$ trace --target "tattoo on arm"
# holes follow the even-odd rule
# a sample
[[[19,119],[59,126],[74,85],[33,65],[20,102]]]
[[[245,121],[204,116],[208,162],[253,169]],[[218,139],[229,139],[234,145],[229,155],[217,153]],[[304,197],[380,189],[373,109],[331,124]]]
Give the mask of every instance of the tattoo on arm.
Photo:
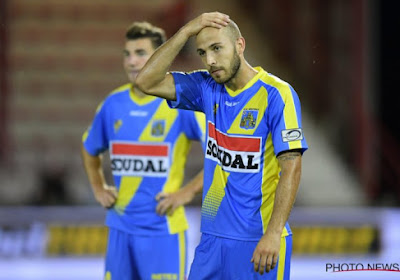
[[[281,154],[276,157],[280,160],[286,161],[287,160],[294,160],[296,158],[301,156],[301,153],[299,152],[285,152]]]

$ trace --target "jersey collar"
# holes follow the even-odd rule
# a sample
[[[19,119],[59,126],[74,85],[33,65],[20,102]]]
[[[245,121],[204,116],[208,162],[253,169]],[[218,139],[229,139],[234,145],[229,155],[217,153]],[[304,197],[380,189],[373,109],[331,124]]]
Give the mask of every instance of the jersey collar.
[[[137,104],[140,105],[145,105],[157,99],[157,97],[149,95],[144,96],[142,97],[138,97],[138,96],[134,91],[134,87],[132,86],[131,85],[129,95],[132,101]]]
[[[225,85],[224,86],[227,92],[230,96],[234,97],[238,95],[242,92],[254,85],[256,81],[260,79],[260,78],[263,74],[265,72],[263,68],[258,66],[259,67],[254,67],[258,72],[244,87],[235,91],[234,91],[230,89]]]

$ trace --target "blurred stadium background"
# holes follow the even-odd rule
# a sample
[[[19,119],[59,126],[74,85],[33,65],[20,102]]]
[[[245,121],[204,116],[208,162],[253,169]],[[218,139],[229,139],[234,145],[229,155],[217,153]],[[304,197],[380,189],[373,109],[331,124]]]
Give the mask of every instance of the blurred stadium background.
[[[94,200],[80,161],[79,146],[81,135],[89,124],[100,101],[113,89],[126,81],[122,66],[122,50],[125,29],[132,21],[147,20],[163,27],[170,37],[189,20],[202,12],[217,10],[229,14],[239,25],[247,43],[246,56],[252,66],[259,65],[291,83],[297,91],[302,102],[304,130],[310,147],[304,157],[303,174],[299,195],[290,219],[294,233],[292,279],[399,279],[400,273],[375,271],[336,273],[326,272],[326,263],[400,263],[400,174],[399,121],[396,110],[399,52],[392,40],[400,26],[395,2],[372,0],[227,0],[221,1],[201,0],[112,0],[40,0],[1,0],[0,6],[0,279],[101,279],[106,229],[103,225],[104,212]],[[187,70],[203,67],[193,51],[193,42],[189,42],[173,66],[173,70]],[[199,196],[188,208],[191,224],[189,258],[199,238],[199,206],[201,202]],[[201,146],[194,145],[187,166],[186,181],[202,167]]]

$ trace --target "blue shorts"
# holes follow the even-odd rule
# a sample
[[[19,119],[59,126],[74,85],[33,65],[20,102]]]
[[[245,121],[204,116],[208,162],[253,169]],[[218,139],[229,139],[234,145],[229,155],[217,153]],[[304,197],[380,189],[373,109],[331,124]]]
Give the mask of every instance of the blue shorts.
[[[292,247],[292,235],[281,238],[281,247],[277,265],[274,269],[269,272],[262,275],[254,271],[254,265],[251,261],[254,251],[258,242],[254,241],[245,241],[223,238],[203,233],[199,244],[196,249],[194,259],[190,269],[189,280],[218,280],[222,279],[237,280],[251,280],[255,279],[266,280],[290,280],[290,262]]]
[[[108,241],[105,264],[105,280],[184,280],[186,275],[187,247],[187,237],[185,232],[164,236],[138,236],[129,234],[115,229],[109,228],[109,234]]]

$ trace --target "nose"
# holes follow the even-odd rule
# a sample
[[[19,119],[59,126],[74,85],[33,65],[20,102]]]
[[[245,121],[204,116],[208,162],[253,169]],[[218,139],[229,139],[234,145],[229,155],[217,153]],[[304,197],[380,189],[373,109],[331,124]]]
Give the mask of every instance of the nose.
[[[133,66],[137,64],[137,56],[135,55],[129,55],[131,56],[127,57],[127,60],[128,64]]]
[[[211,54],[207,54],[206,59],[206,61],[207,65],[212,66],[216,64],[216,62],[215,57]]]

